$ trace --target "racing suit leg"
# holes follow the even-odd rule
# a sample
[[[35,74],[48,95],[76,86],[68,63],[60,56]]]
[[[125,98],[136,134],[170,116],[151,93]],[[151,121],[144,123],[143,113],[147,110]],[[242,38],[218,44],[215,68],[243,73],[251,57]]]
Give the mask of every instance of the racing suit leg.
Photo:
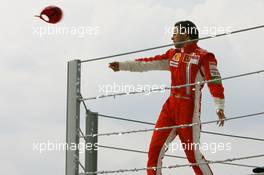
[[[199,125],[193,125],[195,126],[182,128],[177,129],[182,145],[188,160],[191,163],[205,163],[206,161],[199,149],[200,140],[200,136],[201,126]],[[186,100],[188,99],[180,99],[180,109],[179,114],[177,117],[177,125],[180,124],[187,124],[200,122],[200,101],[196,102],[192,99]],[[201,164],[196,166],[192,166],[193,169],[196,175],[213,175],[213,174],[208,164]]]
[[[151,141],[149,148],[148,157],[147,168],[148,166],[147,175],[161,175],[161,169],[157,168],[150,169],[150,168],[155,167],[161,167],[162,165],[162,160],[166,151],[167,151],[169,144],[176,136],[176,129],[168,129],[166,130],[154,131],[152,136]],[[154,128],[157,128],[176,125],[172,115],[173,111],[171,110],[173,106],[174,106],[173,101],[170,97],[165,103],[160,114],[156,124]]]

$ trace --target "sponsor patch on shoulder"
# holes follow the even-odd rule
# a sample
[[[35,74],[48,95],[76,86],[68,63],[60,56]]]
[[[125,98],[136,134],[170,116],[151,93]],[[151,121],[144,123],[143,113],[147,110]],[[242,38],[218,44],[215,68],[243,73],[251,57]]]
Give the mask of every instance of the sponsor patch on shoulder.
[[[180,60],[181,54],[181,53],[177,53],[173,56],[172,60],[174,61],[178,61],[177,62]]]

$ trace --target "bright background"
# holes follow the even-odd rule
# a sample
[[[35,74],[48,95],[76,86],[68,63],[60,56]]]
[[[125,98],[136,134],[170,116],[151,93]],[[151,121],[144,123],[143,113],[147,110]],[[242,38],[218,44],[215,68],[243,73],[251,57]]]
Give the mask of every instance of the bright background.
[[[66,107],[66,91],[67,61],[75,59],[87,59],[171,43],[170,36],[166,29],[181,20],[192,20],[199,27],[229,27],[233,30],[255,26],[262,25],[264,1],[260,0],[225,0],[219,1],[209,0],[177,1],[169,0],[165,1],[157,0],[109,0],[51,1],[30,0],[24,1],[6,0],[1,3],[0,10],[1,19],[0,40],[0,56],[1,60],[0,69],[1,91],[0,109],[1,113],[0,132],[1,141],[0,152],[0,174],[25,175],[65,174],[65,151],[48,151],[41,153],[33,149],[33,144],[48,141],[57,143],[65,141]],[[218,60],[220,70],[223,77],[231,75],[263,69],[264,59],[262,44],[264,29],[199,42],[201,47],[214,52]],[[99,85],[116,84],[162,84],[169,85],[170,81],[169,72],[163,72],[155,71],[146,73],[112,72],[108,67],[108,63],[112,61],[122,61],[164,53],[168,48],[106,60],[82,64],[82,94],[86,97],[94,96],[99,94]],[[148,96],[143,95],[125,96],[114,99],[110,98],[87,102],[88,108],[95,112],[151,122],[155,122],[162,107],[169,93],[158,93]],[[230,117],[263,111],[264,85],[263,74],[224,81],[226,100],[226,116]],[[243,140],[203,134],[200,142],[232,143],[232,151],[204,152],[207,159],[216,160],[253,155],[263,153],[263,143],[256,141]],[[146,166],[147,155],[109,150],[101,148],[99,152],[99,170],[111,170],[123,168],[138,168]],[[262,117],[253,118],[227,122],[224,128],[218,128],[215,124],[203,126],[204,130],[263,138]],[[147,151],[151,133],[99,138],[100,144],[124,147]],[[56,25],[50,25],[34,17],[46,6],[51,4],[58,5],[64,10],[64,18],[62,22]],[[106,119],[100,119],[99,132],[106,132],[145,128],[149,126]],[[63,34],[39,35],[36,29],[58,28],[62,27],[71,28],[88,27],[97,28],[98,34]],[[204,87],[202,121],[216,120],[213,103],[207,88]],[[251,169],[247,168],[216,164],[211,167],[216,175],[224,174],[233,175],[251,173]],[[192,168],[181,168],[169,171],[165,169],[164,174],[193,174]],[[263,166],[264,158],[236,162],[250,165]],[[179,159],[165,158],[164,165],[184,164],[188,162]],[[177,155],[185,155],[182,151],[171,153]],[[145,172],[128,174],[144,174]]]

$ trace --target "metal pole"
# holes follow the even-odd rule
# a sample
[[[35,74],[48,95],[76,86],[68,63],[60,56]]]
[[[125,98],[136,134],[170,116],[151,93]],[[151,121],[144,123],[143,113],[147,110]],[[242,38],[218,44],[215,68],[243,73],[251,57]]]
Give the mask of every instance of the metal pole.
[[[80,102],[78,98],[80,97],[80,82],[81,68],[81,64],[80,60],[74,60],[69,62],[68,63],[67,84],[67,109],[66,130],[66,163],[66,169],[65,171],[66,175],[78,175],[79,173],[79,163],[78,165],[79,157],[79,152],[78,148],[79,142],[79,131],[78,131],[80,123]]]
[[[86,143],[85,158],[85,172],[96,172],[97,170],[97,149],[98,149],[97,145],[98,141],[98,137],[89,137],[89,136],[85,139]],[[95,113],[90,111],[86,111],[86,135],[98,134],[98,113]]]

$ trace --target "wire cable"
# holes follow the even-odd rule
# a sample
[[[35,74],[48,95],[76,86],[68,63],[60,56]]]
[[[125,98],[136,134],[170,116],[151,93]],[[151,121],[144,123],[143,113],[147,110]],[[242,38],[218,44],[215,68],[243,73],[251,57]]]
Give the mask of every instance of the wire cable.
[[[157,128],[142,129],[136,130],[125,131],[117,132],[103,133],[95,134],[91,133],[91,134],[84,136],[87,137],[98,137],[105,136],[122,135],[136,133],[140,133],[154,131],[159,131],[171,129],[178,128],[192,127],[196,125],[203,125],[215,123],[219,122],[219,120],[211,120],[213,121],[201,122],[194,123],[188,124],[178,125],[165,127]],[[243,115],[235,117],[227,118],[226,118],[222,120],[227,121],[239,119],[246,118],[263,115],[264,113],[264,112],[258,112],[260,113],[255,113],[251,114]]]
[[[85,101],[82,100],[81,102],[82,103],[84,107],[86,112],[90,110],[88,109],[86,104]],[[82,99],[83,97],[81,93],[79,98],[81,98]]]
[[[122,151],[133,152],[137,153],[148,154],[148,152],[144,151],[137,150],[133,149],[129,149],[125,148],[116,147],[101,145],[96,145],[99,147],[109,149]],[[223,164],[235,166],[245,167],[250,168],[255,168],[258,166],[247,165],[243,164],[229,163],[220,163]],[[177,158],[182,159],[188,159],[185,157],[181,156],[177,156],[165,154],[165,157]]]
[[[144,151],[137,150],[133,149],[122,148],[118,147],[114,147],[102,145],[97,144],[99,145],[96,146],[109,149],[124,151],[137,153],[148,154],[148,152]],[[167,155],[167,154],[164,156],[169,157],[182,159],[186,159],[186,157],[181,156]],[[254,168],[257,166],[252,167]]]
[[[85,168],[81,162],[80,163],[79,158],[75,153],[75,157],[74,155],[75,158],[74,161],[75,163],[76,161],[85,173]]]
[[[161,91],[175,89],[179,88],[183,88],[191,86],[199,85],[209,83],[225,80],[237,78],[252,75],[262,73],[264,72],[264,70],[261,70],[257,71],[245,73],[240,74],[227,77],[223,78],[219,78],[211,80],[206,80],[199,82],[188,84],[181,85],[168,87],[163,88],[159,88],[148,90],[150,91],[144,90],[139,91],[125,92],[117,93],[105,95],[101,95],[93,97],[85,98],[79,98],[79,100],[84,101],[91,100],[95,100],[100,98],[113,97],[115,98],[116,96],[133,95],[138,94],[149,93]]]
[[[198,163],[194,163],[178,165],[167,166],[157,167],[147,167],[141,168],[123,169],[116,170],[102,171],[92,172],[88,172],[84,173],[87,175],[94,174],[108,174],[119,173],[130,172],[134,172],[150,170],[167,169],[179,168],[184,167],[197,166],[205,164],[216,164],[220,163],[231,162],[240,160],[244,160],[256,158],[264,157],[264,154],[261,154],[257,155],[249,156],[245,157],[241,157],[228,159],[223,160],[209,161]]]
[[[202,133],[216,135],[228,137],[238,138],[243,139],[251,140],[260,141],[264,141],[264,139],[260,138],[249,137],[241,136],[226,134],[221,133],[206,131],[201,131]]]
[[[163,45],[149,48],[133,51],[117,54],[95,58],[85,60],[81,61],[81,63],[85,63],[95,61],[103,60],[115,57],[118,57],[133,54],[147,51],[154,50],[162,48],[170,47],[174,45],[175,44],[165,44],[167,45]],[[264,28],[264,25],[259,25],[261,26],[258,26],[242,29],[230,32],[214,35],[204,37],[196,39],[180,42],[176,42],[179,44],[187,43],[192,42],[198,41],[201,40],[205,40],[219,37],[224,36],[230,35],[238,33],[246,32],[247,31],[254,30],[262,28]]]
[[[220,133],[208,131],[204,131],[205,130],[201,131],[201,132],[206,134],[222,136],[236,138],[251,140],[260,141],[264,141],[264,139],[260,138],[250,137],[242,136],[227,134]],[[99,117],[108,118],[112,119],[125,121],[137,123],[151,125],[153,125],[154,127],[155,123],[147,122],[143,121],[135,120],[124,118],[118,117],[102,114],[98,114]]]
[[[110,149],[115,150],[124,151],[138,153],[144,154],[148,154],[148,152],[144,151],[137,150],[133,149],[124,148],[116,147],[101,145],[97,144],[98,147]],[[242,164],[230,163],[222,163],[220,164],[225,164],[230,165],[243,167],[254,168],[258,167],[256,166]],[[171,155],[165,154],[166,157],[169,157],[183,159],[187,159],[186,157],[180,156]],[[83,132],[79,127],[79,131],[84,139],[86,140],[88,138],[84,137],[84,133]]]
[[[148,154],[148,152],[144,151],[137,150],[133,149],[124,148],[116,147],[101,145],[98,144],[97,146],[103,148],[105,148],[115,150],[124,151],[137,153]],[[228,165],[237,166],[250,168],[254,168],[258,167],[256,166],[241,164],[233,163],[223,162],[218,164],[224,164]],[[168,155],[167,154],[164,156],[169,157],[183,159],[187,159],[187,158],[182,156]],[[86,140],[86,137],[85,139],[84,134],[80,128],[79,127],[79,131],[85,140]],[[78,162],[82,168],[83,170],[84,168],[84,166],[79,162]]]
[[[112,116],[98,113],[99,118],[100,117],[113,119],[126,121],[131,122],[143,124],[152,125],[156,125],[154,123],[141,121],[137,120],[128,119],[119,117]]]

